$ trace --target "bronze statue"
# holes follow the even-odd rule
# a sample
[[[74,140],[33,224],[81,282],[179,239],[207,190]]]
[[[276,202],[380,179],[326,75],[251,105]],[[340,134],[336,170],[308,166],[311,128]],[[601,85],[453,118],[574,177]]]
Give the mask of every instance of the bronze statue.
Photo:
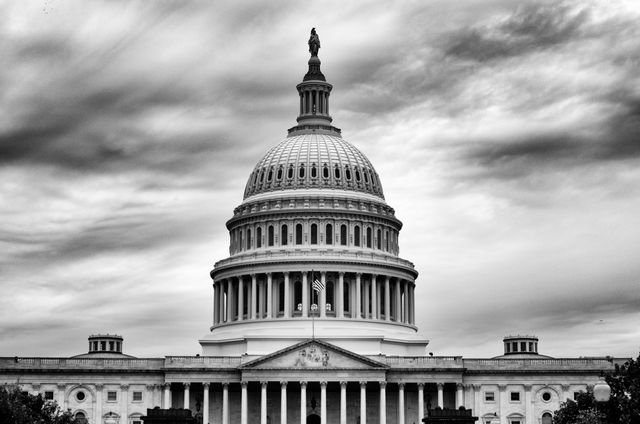
[[[317,56],[319,48],[320,48],[320,41],[317,33],[316,32],[315,28],[312,28],[310,38],[308,42],[309,46],[309,52],[310,52],[312,56]]]

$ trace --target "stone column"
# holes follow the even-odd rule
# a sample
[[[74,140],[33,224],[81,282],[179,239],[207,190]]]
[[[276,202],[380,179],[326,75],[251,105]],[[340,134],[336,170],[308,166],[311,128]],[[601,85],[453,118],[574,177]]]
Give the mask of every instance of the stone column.
[[[380,389],[379,422],[381,424],[386,424],[386,381],[385,383],[384,381],[379,383],[380,385]]]
[[[219,308],[218,306],[219,312],[219,323],[222,323],[226,321],[225,312],[225,300],[224,293],[225,289],[226,281],[220,281],[218,282],[219,290]]]
[[[228,281],[227,307],[227,321],[229,322],[234,321],[235,310],[237,305],[237,303],[233,278],[230,278]]]
[[[102,398],[103,390],[103,384],[95,384],[96,394],[96,400],[95,417],[94,422],[98,424],[102,424],[102,410],[103,402]]]
[[[410,296],[410,305],[411,315],[410,313],[411,320],[411,324],[415,324],[415,283],[413,282],[411,283]]]
[[[399,383],[398,386],[399,391],[398,392],[398,424],[405,424],[405,393],[404,389],[405,387],[405,383]]]
[[[363,283],[363,296],[364,300],[363,305],[363,316],[364,320],[369,318],[370,306],[370,288],[371,284],[365,280]]]
[[[421,421],[425,414],[424,413],[424,383],[418,383],[418,422],[423,422]]]
[[[460,408],[458,407],[464,406],[464,390],[463,392],[464,387],[462,383],[457,383],[456,386],[456,409]]]
[[[190,409],[189,404],[190,406],[190,384],[189,382],[185,382],[184,384],[183,382],[184,389],[184,393],[183,408],[186,409]]]
[[[125,418],[125,422],[128,422],[128,414],[129,400],[128,395],[129,385],[125,384],[123,384],[119,387],[121,388],[120,404],[121,410],[120,408],[121,416]]]
[[[347,395],[346,391],[347,383],[346,381],[341,381],[340,384],[340,424],[347,424]]]
[[[64,384],[57,384],[58,396],[58,405],[59,405],[61,409],[66,410],[67,406],[65,400],[66,385]]]
[[[267,273],[267,318],[273,318],[273,296],[272,277],[272,273],[268,272],[270,273]]]
[[[534,424],[533,409],[532,394],[531,390],[533,385],[527,384],[524,385],[525,393],[525,424]]]
[[[397,279],[394,286],[395,290],[395,321],[397,322],[401,322],[402,320],[402,316],[401,295],[401,291],[400,287],[402,283],[402,280],[398,279]]]
[[[284,300],[284,318],[291,318],[291,290],[290,285],[289,272],[284,272],[284,295],[285,293]]]
[[[222,424],[229,424],[229,408],[228,389],[228,385],[230,384],[226,382],[222,384],[223,388],[222,399]]]
[[[287,424],[287,383],[286,381],[282,381],[280,382],[281,386],[281,424]]]
[[[371,288],[370,286],[371,294],[371,309],[372,319],[378,319],[378,310],[379,310],[378,306],[377,285],[377,275],[372,273],[371,278]]]
[[[384,301],[385,319],[386,321],[390,321],[391,317],[390,302],[390,277],[386,275],[385,280],[384,289],[385,293],[384,297]]]
[[[305,381],[301,381],[300,384],[301,388],[300,395],[300,424],[306,424],[306,396],[307,382]]]
[[[327,424],[327,407],[326,403],[327,395],[326,388],[327,390],[327,383],[326,381],[322,381],[321,383],[320,381],[321,391],[321,398],[320,402],[321,412],[321,424]]]
[[[261,407],[260,420],[260,424],[267,424],[267,390],[268,382],[266,381],[262,381],[261,384]]]
[[[302,312],[302,317],[308,317],[309,311],[309,304],[310,306],[309,295],[308,274],[305,270],[302,274],[302,305],[303,303]]]
[[[321,319],[326,317],[326,272],[322,270],[321,275],[321,282],[324,288],[324,289],[320,291],[320,303],[319,307],[320,311],[320,315]]]
[[[257,309],[257,277],[255,273],[250,275],[252,279],[251,286],[251,308],[250,317],[253,321],[254,320],[256,319]]]
[[[366,424],[366,386],[367,382],[365,381],[361,381],[360,384],[360,424]]]
[[[405,281],[404,288],[404,315],[403,320],[404,324],[409,322],[409,317],[410,313],[409,308],[409,286],[410,282],[409,281]]]
[[[437,406],[441,408],[443,408],[444,407],[443,402],[443,392],[444,384],[442,383],[437,383]]]
[[[171,384],[169,383],[164,383],[164,396],[163,409],[167,409],[171,408],[171,389],[170,391]]]
[[[498,392],[499,399],[498,400],[499,408],[500,424],[506,424],[507,422],[506,420],[507,402],[505,391],[507,386],[504,384],[498,384],[499,391]]]
[[[203,424],[208,424],[209,422],[209,415],[210,411],[209,410],[210,406],[209,401],[209,395],[210,383],[208,382],[204,382],[203,385]]]
[[[247,424],[248,420],[247,419],[248,410],[247,397],[247,382],[242,380],[241,385],[241,424]]]
[[[356,277],[356,308],[355,313],[351,315],[355,318],[361,318],[362,316],[362,295],[361,278],[361,274],[357,272]]]
[[[570,385],[566,384],[562,384],[561,386],[562,392],[560,402],[566,402],[569,396]]]
[[[339,272],[338,285],[337,291],[333,294],[335,294],[336,313],[338,318],[343,318],[344,316],[344,272]]]
[[[244,279],[241,275],[238,279],[238,301],[237,305],[238,315],[238,321],[242,321],[243,319],[244,307]]]
[[[214,281],[213,284],[213,317],[213,325],[217,325],[218,323],[219,305],[219,286],[218,282]]]
[[[480,412],[480,405],[481,387],[483,387],[479,384],[474,384],[472,385],[474,396],[473,395],[474,409],[474,415],[479,416]]]

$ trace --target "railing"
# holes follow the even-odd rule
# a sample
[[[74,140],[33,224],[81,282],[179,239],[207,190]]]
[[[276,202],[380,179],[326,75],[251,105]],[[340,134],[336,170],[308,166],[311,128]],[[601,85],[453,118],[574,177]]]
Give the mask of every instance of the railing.
[[[312,260],[317,259],[322,260],[335,259],[343,261],[347,261],[351,260],[360,262],[367,261],[374,263],[394,264],[413,270],[414,264],[407,260],[391,255],[369,252],[327,249],[319,249],[303,250],[295,248],[281,248],[277,250],[267,250],[259,252],[254,252],[237,255],[221,260],[215,263],[215,268],[219,268],[235,264],[270,261],[280,261],[288,259],[297,259]]]
[[[544,359],[511,359],[505,358],[503,359],[464,359],[464,366],[469,370],[566,370],[602,370],[613,369],[614,365],[611,360],[604,358],[582,358]]]
[[[165,368],[232,368],[240,366],[242,362],[242,357],[211,356],[167,356],[165,359]]]
[[[460,356],[444,357],[437,356],[431,357],[398,357],[394,356],[380,357],[371,356],[371,358],[395,367],[420,368],[433,368],[437,367],[446,368],[463,368],[463,360]]]
[[[88,368],[93,369],[120,369],[131,370],[135,369],[146,370],[159,370],[163,368],[165,360],[161,358],[140,359],[134,358],[109,359],[105,358],[68,358],[14,357],[12,358],[4,357],[0,359],[0,369],[84,369]]]

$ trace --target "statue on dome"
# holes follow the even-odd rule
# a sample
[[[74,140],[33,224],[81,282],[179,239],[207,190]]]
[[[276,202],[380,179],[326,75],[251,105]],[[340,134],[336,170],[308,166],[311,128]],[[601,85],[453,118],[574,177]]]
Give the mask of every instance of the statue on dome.
[[[316,28],[312,28],[310,38],[308,42],[309,46],[309,51],[313,57],[318,55],[318,51],[320,47],[320,41],[317,33],[315,29]]]

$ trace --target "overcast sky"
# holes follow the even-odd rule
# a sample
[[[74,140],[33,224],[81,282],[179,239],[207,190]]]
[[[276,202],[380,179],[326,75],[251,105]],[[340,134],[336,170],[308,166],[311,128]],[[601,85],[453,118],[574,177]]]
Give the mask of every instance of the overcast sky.
[[[568,357],[594,355],[637,356],[640,343],[640,2],[630,1],[525,1],[503,0],[369,2],[193,1],[3,1],[0,7],[0,356],[65,356],[86,352],[88,334],[102,332],[123,334],[127,353],[141,357],[200,353],[198,339],[208,332],[212,314],[211,267],[229,254],[225,222],[242,199],[244,185],[257,160],[294,125],[298,107],[297,84],[307,70],[309,29],[316,27],[321,40],[322,71],[334,86],[331,99],[334,122],[348,139],[368,156],[380,175],[387,200],[404,224],[400,239],[401,256],[414,262],[420,274],[416,289],[417,322],[435,355],[493,356],[502,353],[502,336],[527,332],[540,336],[540,353]]]

